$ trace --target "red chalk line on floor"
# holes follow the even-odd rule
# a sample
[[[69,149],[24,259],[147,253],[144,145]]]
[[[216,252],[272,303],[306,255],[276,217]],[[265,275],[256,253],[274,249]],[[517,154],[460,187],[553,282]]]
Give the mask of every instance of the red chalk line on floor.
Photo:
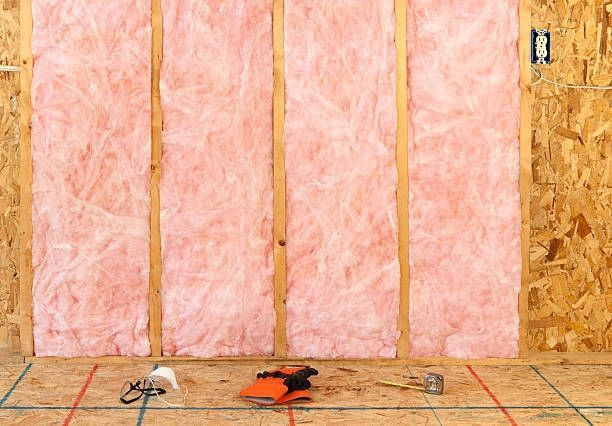
[[[65,426],[69,425],[73,418],[76,410],[85,394],[87,390],[93,379],[93,377],[99,365],[95,364],[89,374],[85,383],[77,395],[70,411],[63,424]]]
[[[480,378],[470,365],[466,365],[466,367],[497,406],[500,410],[505,416],[508,420],[510,424],[514,426],[519,426],[514,419],[506,409],[500,402],[498,399],[488,387],[484,381]]]
[[[289,426],[295,426],[295,422],[293,410],[291,406],[292,405],[288,405],[287,414],[288,412],[289,422]]]

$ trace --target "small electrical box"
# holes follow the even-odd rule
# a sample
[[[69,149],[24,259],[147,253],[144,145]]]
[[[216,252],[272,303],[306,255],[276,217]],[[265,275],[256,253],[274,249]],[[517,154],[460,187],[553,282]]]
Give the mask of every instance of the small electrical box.
[[[549,31],[542,29],[532,29],[531,34],[531,64],[550,64],[551,56],[551,36]]]

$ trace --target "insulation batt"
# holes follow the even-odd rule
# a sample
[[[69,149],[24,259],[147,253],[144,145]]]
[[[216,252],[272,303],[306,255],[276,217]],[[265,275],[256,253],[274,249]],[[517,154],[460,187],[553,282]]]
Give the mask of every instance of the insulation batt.
[[[408,15],[410,114],[409,144],[410,211],[410,351],[412,356],[450,356],[468,358],[518,356],[518,294],[521,282],[519,174],[518,141],[519,123],[518,0],[411,0]]]
[[[164,119],[161,194],[163,348],[165,355],[218,356],[273,354],[274,337],[272,229],[273,189],[272,166],[272,95],[273,91],[272,0],[163,0],[164,36],[164,58],[161,78],[162,106]]]
[[[396,188],[397,182],[395,157],[396,117],[394,26],[394,0],[285,0],[286,125],[285,130],[287,201],[287,335],[289,355],[311,357],[393,357],[396,353],[398,307],[399,303],[399,266],[397,248]]]
[[[33,224],[33,310],[35,354],[39,356],[56,356],[149,355],[148,325],[150,178],[150,0],[33,0],[33,46],[34,66],[32,86]]]

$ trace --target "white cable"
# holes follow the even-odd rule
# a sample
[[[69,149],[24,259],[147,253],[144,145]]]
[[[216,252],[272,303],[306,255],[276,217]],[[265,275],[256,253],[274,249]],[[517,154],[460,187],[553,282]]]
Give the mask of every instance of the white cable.
[[[0,71],[15,72],[20,72],[21,70],[21,68],[17,66],[0,65]]]
[[[160,396],[155,387],[155,383],[153,378],[150,376],[145,377],[151,382],[153,390],[157,396],[157,398],[166,404],[167,406],[172,407],[185,407],[186,405],[186,398],[188,394],[188,390],[185,386],[185,393],[183,397],[183,404],[174,404],[167,401]]]
[[[556,86],[561,87],[572,89],[581,89],[602,90],[608,90],[612,89],[612,86],[605,86],[583,85],[573,85],[560,83],[544,78],[541,71],[534,65],[532,63],[531,68],[534,73],[539,79],[534,82],[530,84],[533,86],[539,84],[543,81]]]

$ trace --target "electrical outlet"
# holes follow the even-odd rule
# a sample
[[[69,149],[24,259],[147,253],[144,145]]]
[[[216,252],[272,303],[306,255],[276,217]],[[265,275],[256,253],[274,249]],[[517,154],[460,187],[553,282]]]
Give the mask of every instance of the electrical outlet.
[[[542,29],[532,29],[531,34],[531,64],[550,64],[551,58],[551,36],[549,31]]]

